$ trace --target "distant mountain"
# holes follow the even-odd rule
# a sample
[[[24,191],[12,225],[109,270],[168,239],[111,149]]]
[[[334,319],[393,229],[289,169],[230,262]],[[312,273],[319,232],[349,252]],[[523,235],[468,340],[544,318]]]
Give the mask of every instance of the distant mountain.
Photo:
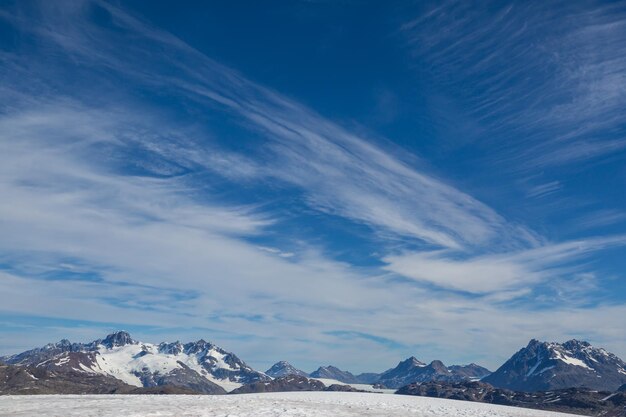
[[[612,391],[626,383],[626,364],[619,358],[603,349],[594,347],[585,341],[571,340],[562,344],[543,342],[531,340],[527,346],[516,353],[495,372],[482,380],[496,387],[522,391],[542,391],[578,387],[585,387],[590,389]]]
[[[448,368],[442,362],[437,360],[433,361],[429,364],[425,364],[414,357],[411,357],[399,363],[396,367],[381,374],[376,382],[390,388],[398,388],[411,383],[417,383],[435,381],[441,381],[454,382],[466,380],[479,379],[490,373],[487,369],[474,364],[461,366],[457,365]]]
[[[264,373],[271,377],[276,378],[285,376],[290,375],[295,375],[299,376],[308,377],[307,373],[298,369],[294,367],[289,363],[285,361],[281,361],[276,363]]]
[[[379,379],[380,378],[380,374],[376,373],[362,373],[354,376],[357,379],[358,383],[365,384],[372,384],[376,383]]]
[[[328,365],[320,367],[309,375],[311,378],[332,379],[348,384],[353,383],[360,383],[356,376],[351,373],[347,371],[343,371],[336,367]]]
[[[470,380],[480,380],[485,377],[491,374],[491,371],[485,368],[474,363],[467,365],[452,365],[447,368],[453,373],[465,377]]]
[[[605,417],[626,417],[626,393],[601,392],[578,388],[573,388],[558,390],[532,392],[514,391],[494,387],[486,383],[474,381],[467,381],[451,383],[431,381],[419,384],[410,384],[399,389],[396,394],[422,396],[479,402],[554,411]]]
[[[288,375],[286,376],[280,377],[268,382],[257,382],[243,386],[231,392],[233,394],[249,393],[272,392],[299,391],[323,391],[327,387],[322,382],[302,376],[296,375]]]
[[[327,387],[325,384],[318,380],[296,375],[288,375],[286,376],[277,378],[268,382],[257,382],[243,386],[231,392],[230,394],[273,392],[304,391],[331,391],[354,392],[364,392],[353,388],[348,385],[333,384]]]
[[[200,393],[217,394],[228,392],[245,384],[260,381],[270,381],[270,377],[251,368],[235,355],[203,340],[184,344],[180,342],[153,344],[136,341],[126,332],[121,331],[89,343],[72,343],[66,340],[0,359],[7,364],[48,370],[56,374],[102,375],[112,377],[130,386],[141,387],[174,386],[188,388]]]

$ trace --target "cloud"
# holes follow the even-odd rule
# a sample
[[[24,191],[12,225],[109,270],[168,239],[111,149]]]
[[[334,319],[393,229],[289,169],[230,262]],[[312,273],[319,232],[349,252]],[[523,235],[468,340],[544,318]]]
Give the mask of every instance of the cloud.
[[[531,187],[527,194],[530,198],[541,198],[547,196],[556,192],[560,190],[562,186],[559,181],[550,181],[550,182],[538,185]]]
[[[253,162],[238,153],[226,152],[226,161],[242,161],[244,168],[224,174],[239,180],[280,182],[299,188],[305,195],[304,201],[313,209],[361,223],[381,232],[419,240],[431,245],[454,248],[481,246],[500,239],[503,245],[527,244],[532,233],[519,233],[520,226],[512,226],[492,209],[469,195],[375,145],[373,139],[356,135],[299,104],[268,89],[252,83],[233,71],[216,63],[172,36],[147,25],[106,3],[86,3],[84,7],[52,12],[43,14],[44,29],[34,29],[55,47],[95,68],[104,67],[147,88],[161,88],[177,100],[194,101],[202,108],[213,107],[235,114],[245,126],[262,135],[263,141],[256,147],[262,150],[262,158]],[[96,8],[114,23],[118,32],[109,31],[90,22],[84,13],[89,7]],[[177,160],[188,146],[203,147],[196,142],[178,144],[181,149],[165,146],[160,142],[151,144],[151,149]],[[132,35],[136,41],[122,49],[114,47]],[[220,172],[225,164],[203,163],[205,168]],[[167,49],[167,54],[153,54],[148,51]],[[145,68],[155,68],[159,71],[148,72]],[[69,19],[73,24],[63,25]]]
[[[479,294],[508,291],[531,286],[567,274],[571,274],[583,267],[582,260],[594,252],[614,246],[622,246],[626,244],[626,236],[614,236],[607,238],[598,238],[547,245],[523,251],[466,258],[445,251],[423,252],[387,256],[382,260],[388,264],[384,268],[388,270],[419,281],[454,290]],[[525,295],[524,291],[517,295]]]
[[[534,171],[538,169],[587,162],[598,162],[624,151],[626,144],[621,116],[626,108],[626,55],[622,47],[626,40],[626,10],[618,4],[589,4],[585,7],[566,2],[552,3],[505,3],[491,2],[487,9],[461,2],[445,1],[435,7],[425,7],[416,13],[416,17],[402,26],[399,31],[424,74],[441,94],[452,97],[474,122],[482,127],[479,140],[496,149],[490,160],[508,170]]]

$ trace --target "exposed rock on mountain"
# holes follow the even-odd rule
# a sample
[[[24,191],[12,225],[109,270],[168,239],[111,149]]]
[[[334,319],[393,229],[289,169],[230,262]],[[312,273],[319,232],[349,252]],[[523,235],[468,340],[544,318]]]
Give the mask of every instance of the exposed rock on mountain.
[[[381,374],[377,382],[391,388],[398,388],[408,384],[417,382],[440,381],[454,382],[471,379],[477,379],[489,373],[487,369],[474,364],[463,366],[454,366],[447,368],[440,360],[433,361],[428,365],[418,360],[414,356],[399,363],[396,367]]]
[[[310,374],[311,379],[312,378],[333,379],[347,384],[354,383],[359,383],[359,380],[351,373],[329,365],[320,367],[315,371]]]
[[[289,363],[285,361],[281,361],[276,363],[264,373],[271,377],[276,378],[285,376],[290,375],[295,375],[307,377],[308,375],[307,373],[298,369],[294,367]]]
[[[233,394],[249,393],[270,392],[299,391],[322,391],[326,389],[326,386],[321,382],[314,379],[310,379],[306,377],[295,375],[290,375],[278,378],[271,381],[257,382],[243,386],[231,392]]]
[[[485,368],[474,363],[467,365],[454,365],[447,367],[452,373],[466,378],[470,380],[479,380],[491,374],[491,371]]]
[[[294,375],[287,375],[289,376],[280,377],[268,382],[258,382],[251,384],[245,385],[231,392],[231,394],[270,392],[307,391],[330,391],[353,392],[362,392],[348,385],[334,384],[327,387],[320,381],[302,376]]]
[[[583,341],[571,340],[562,344],[556,343],[540,342],[532,339],[527,346],[516,353],[496,371],[482,380],[496,387],[522,391],[541,391],[577,387],[584,387],[597,390],[613,391],[626,382],[626,364],[619,358],[603,349],[594,347]]]
[[[197,392],[211,394],[221,394],[246,384],[258,381],[269,381],[270,377],[254,370],[243,362],[237,356],[203,340],[184,344],[179,342],[155,344],[143,343],[135,340],[126,332],[117,332],[87,344],[69,342],[65,340],[1,359],[8,364],[45,369],[56,374],[93,375],[102,375],[115,378],[128,385],[137,387],[174,386],[186,388]]]
[[[571,388],[562,390],[542,391],[530,393],[496,388],[486,383],[474,381],[465,381],[456,383],[436,382],[428,382],[420,384],[411,384],[398,389],[397,394],[424,396],[460,400],[473,401],[512,406],[607,417],[626,417],[626,394],[605,392],[591,391],[585,389]]]
[[[41,367],[28,367],[8,365],[0,365],[0,394],[100,394],[121,392],[136,388],[125,384],[119,380],[109,376],[72,371],[63,373],[54,372]]]

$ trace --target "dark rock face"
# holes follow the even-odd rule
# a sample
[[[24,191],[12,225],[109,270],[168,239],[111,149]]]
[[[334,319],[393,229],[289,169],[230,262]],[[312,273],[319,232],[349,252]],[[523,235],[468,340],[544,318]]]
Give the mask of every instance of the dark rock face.
[[[276,378],[285,376],[290,375],[294,375],[307,377],[308,375],[307,373],[298,369],[294,367],[289,363],[285,361],[281,361],[276,363],[264,373],[271,377]]]
[[[412,383],[418,382],[439,381],[454,382],[472,379],[476,374],[481,375],[490,372],[486,369],[474,364],[465,366],[453,366],[449,368],[444,365],[441,361],[433,361],[428,365],[418,360],[414,356],[399,363],[396,367],[381,374],[377,382],[385,386],[392,388],[397,388]]]
[[[626,364],[619,358],[603,349],[595,348],[586,342],[571,340],[562,344],[542,342],[531,340],[527,346],[516,353],[494,373],[482,380],[496,387],[522,391],[540,391],[578,387],[584,387],[597,390],[613,391],[626,382]]]
[[[107,336],[101,343],[103,345],[109,348],[124,346],[130,344],[136,344],[138,343],[131,338],[130,334],[124,331],[118,331]]]
[[[8,365],[0,365],[0,394],[6,395],[11,394],[15,395],[24,394],[101,394],[123,392],[137,388],[125,384],[121,381],[109,376],[83,373],[79,372],[56,372],[40,367],[36,368]]]
[[[325,385],[319,381],[301,376],[293,375],[288,375],[288,376],[277,378],[271,381],[261,382],[257,382],[243,386],[231,392],[232,394],[271,392],[304,391],[322,391],[326,389]]]
[[[620,392],[626,392],[626,384],[622,385],[621,387],[619,387],[617,391]]]
[[[346,392],[366,392],[368,391],[359,390],[351,386],[347,385],[335,384],[333,384],[323,390],[325,391]]]
[[[334,379],[348,384],[351,383],[359,383],[359,381],[351,372],[343,371],[333,366],[328,365],[330,366],[320,367],[315,371],[310,374],[310,378],[315,378]]]
[[[144,386],[152,388],[162,386],[184,388],[197,393],[208,394],[226,394],[226,390],[220,386],[208,380],[193,370],[181,363],[181,368],[175,369],[165,374],[161,374],[157,372],[152,373],[148,372],[141,378]]]
[[[257,393],[266,392],[281,392],[304,391],[329,391],[352,392],[365,392],[356,389],[348,385],[334,384],[327,387],[321,382],[314,379],[310,379],[306,377],[295,375],[287,375],[289,376],[280,377],[268,382],[258,382],[251,384],[245,385],[231,392],[231,394]]]
[[[530,393],[496,388],[486,383],[474,381],[465,381],[456,383],[430,382],[419,384],[410,384],[399,389],[396,394],[411,395],[480,402],[503,405],[598,416],[626,417],[626,393],[614,393],[574,388],[550,391],[542,391]]]

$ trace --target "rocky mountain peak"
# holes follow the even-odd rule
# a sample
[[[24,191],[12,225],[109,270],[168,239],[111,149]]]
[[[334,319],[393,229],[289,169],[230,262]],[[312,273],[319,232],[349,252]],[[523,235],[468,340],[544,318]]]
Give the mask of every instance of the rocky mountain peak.
[[[131,344],[135,344],[139,343],[132,339],[129,333],[125,331],[118,331],[108,335],[102,342],[102,346],[103,345],[109,348],[125,346]]]
[[[304,372],[298,369],[293,366],[289,363],[285,361],[280,361],[276,363],[265,372],[268,375],[275,378],[290,375],[304,376],[305,377],[309,375]]]
[[[419,361],[418,359],[413,356],[410,357],[405,360],[400,362],[396,368],[397,369],[402,370],[406,370],[417,367],[423,367],[427,365],[423,362]]]
[[[184,348],[183,344],[179,341],[178,341],[171,343],[167,343],[163,342],[158,345],[158,351],[161,353],[173,355],[178,355],[182,353]]]
[[[321,366],[315,371],[309,375],[313,378],[321,378],[334,379],[340,381],[344,383],[358,383],[357,378],[351,373],[347,371],[343,371],[335,366],[329,365],[327,366]]]
[[[210,349],[214,346],[209,342],[208,342],[203,339],[198,340],[198,341],[185,344],[184,347],[184,351],[188,354],[196,354]]]
[[[482,380],[497,387],[523,391],[535,391],[577,387],[586,387],[590,389],[613,391],[626,382],[626,364],[616,356],[600,348],[593,347],[590,343],[573,339],[563,343],[547,342],[539,342],[533,338],[527,346],[516,353],[503,365],[495,372]]]
[[[438,372],[445,373],[449,373],[449,372],[448,368],[444,365],[442,361],[438,360],[434,360],[427,366]]]

